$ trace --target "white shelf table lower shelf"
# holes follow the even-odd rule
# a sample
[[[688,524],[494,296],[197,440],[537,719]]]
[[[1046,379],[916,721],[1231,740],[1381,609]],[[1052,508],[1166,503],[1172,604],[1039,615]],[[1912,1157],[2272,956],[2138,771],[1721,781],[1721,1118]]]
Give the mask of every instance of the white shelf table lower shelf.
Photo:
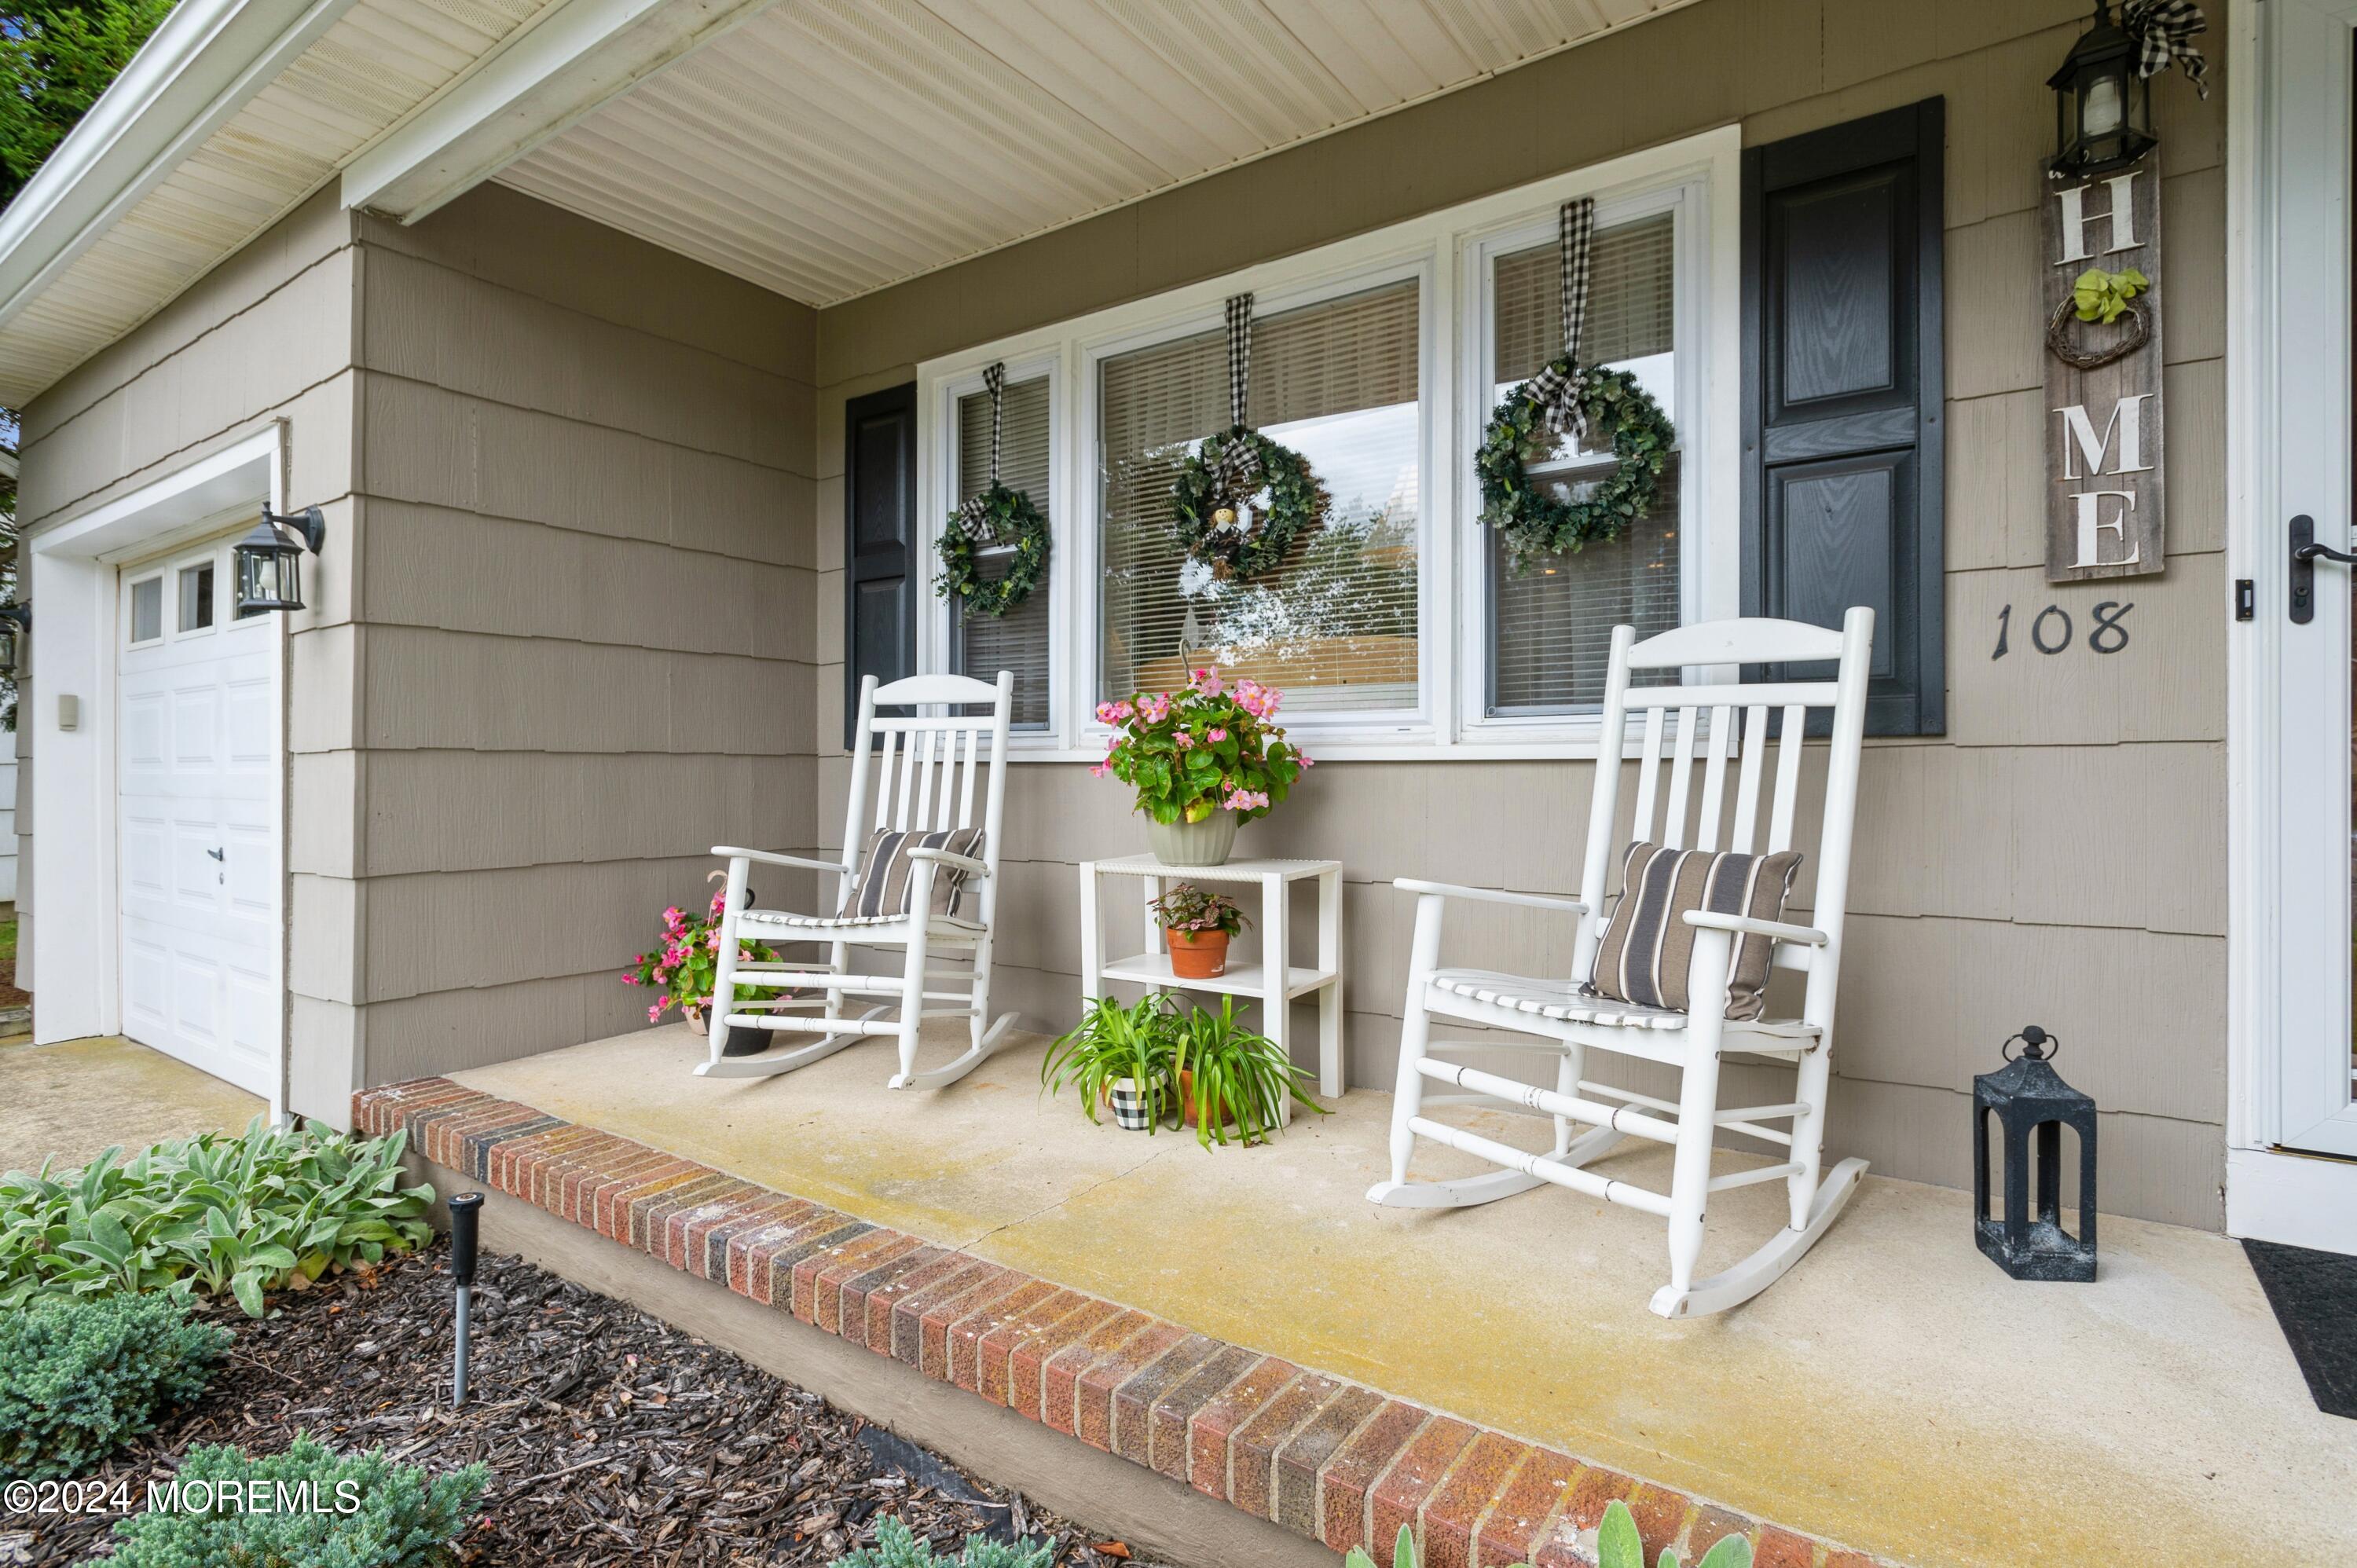
[[[1343,1093],[1340,862],[1278,859],[1232,862],[1217,867],[1170,866],[1147,854],[1080,863],[1082,1003],[1104,993],[1107,982],[1128,982],[1160,991],[1189,991],[1257,999],[1264,1004],[1261,1028],[1281,1047],[1290,1047],[1289,1001],[1315,994],[1318,1004],[1319,1092],[1331,1099]],[[1159,926],[1146,907],[1171,884],[1184,882],[1258,886],[1263,897],[1255,919],[1263,956],[1252,962],[1232,962],[1223,975],[1208,979],[1180,978],[1174,972]],[[1138,880],[1146,951],[1108,961],[1099,918],[1100,878],[1122,875]],[[1287,966],[1281,983],[1273,983],[1265,954],[1290,954],[1289,886],[1301,880],[1315,880],[1318,889],[1315,963]]]

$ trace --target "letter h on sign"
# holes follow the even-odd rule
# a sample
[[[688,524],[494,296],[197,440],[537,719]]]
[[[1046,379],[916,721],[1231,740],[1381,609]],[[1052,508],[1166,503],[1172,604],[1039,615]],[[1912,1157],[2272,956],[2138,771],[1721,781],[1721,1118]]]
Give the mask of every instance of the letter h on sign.
[[[2044,354],[2047,403],[2047,563],[2050,582],[2160,573],[2165,567],[2162,370],[2162,301],[2158,176],[2149,160],[2113,177],[2048,191],[2043,218],[2045,321],[2081,350],[2103,350],[2133,338],[2131,317],[2109,325],[2079,321],[2072,291],[2081,274],[2091,269],[2141,272],[2148,285],[2133,301],[2147,333],[2145,342],[2105,362],[2083,369],[2050,349]]]

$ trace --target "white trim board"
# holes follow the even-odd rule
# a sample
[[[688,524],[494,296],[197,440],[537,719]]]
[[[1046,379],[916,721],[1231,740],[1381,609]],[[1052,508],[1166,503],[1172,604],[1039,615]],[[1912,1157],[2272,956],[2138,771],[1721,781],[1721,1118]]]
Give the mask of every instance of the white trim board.
[[[41,1001],[34,1018],[39,1044],[119,1032],[122,1019],[118,925],[116,695],[119,562],[145,557],[217,529],[225,511],[260,500],[284,507],[284,426],[274,425],[124,496],[27,538],[29,596],[38,606],[34,654],[18,721],[33,727],[32,907],[26,959]],[[285,1114],[291,1021],[285,1010],[286,807],[283,767],[272,804],[271,836],[277,846],[280,938],[273,951],[273,987],[281,999],[280,1058],[269,1109],[274,1122]],[[285,619],[277,617],[273,750],[285,758],[287,681]],[[74,730],[59,726],[59,699],[74,697],[81,710]]]

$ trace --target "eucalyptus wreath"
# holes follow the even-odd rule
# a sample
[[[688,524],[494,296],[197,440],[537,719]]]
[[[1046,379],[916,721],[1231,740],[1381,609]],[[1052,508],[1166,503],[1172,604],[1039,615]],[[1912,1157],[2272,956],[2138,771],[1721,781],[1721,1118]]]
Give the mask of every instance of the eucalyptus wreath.
[[[995,482],[988,490],[953,512],[937,544],[943,569],[935,585],[942,596],[972,612],[994,618],[1006,615],[1021,605],[1038,585],[1048,564],[1050,528],[1027,493]],[[1011,544],[1015,550],[1003,576],[984,578],[977,566],[980,550]]]
[[[1658,404],[1629,371],[1580,365],[1566,355],[1507,394],[1485,428],[1476,460],[1482,501],[1480,521],[1505,538],[1513,571],[1524,572],[1532,558],[1611,541],[1650,511],[1674,435],[1674,426]],[[1569,499],[1526,477],[1525,463],[1557,435],[1581,427],[1607,437],[1617,464],[1614,472]]]
[[[1223,567],[1231,578],[1249,578],[1279,564],[1303,530],[1321,524],[1331,507],[1330,496],[1305,456],[1240,424],[1224,434],[1211,435],[1184,463],[1173,485],[1174,525],[1178,540],[1190,557]],[[1265,489],[1271,499],[1256,528],[1248,529],[1236,521],[1236,512]]]

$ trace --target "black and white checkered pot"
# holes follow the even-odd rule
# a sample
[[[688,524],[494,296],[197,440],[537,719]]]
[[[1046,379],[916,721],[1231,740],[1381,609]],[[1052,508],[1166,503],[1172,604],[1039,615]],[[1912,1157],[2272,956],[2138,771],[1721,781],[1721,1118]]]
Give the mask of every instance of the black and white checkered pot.
[[[1110,1101],[1116,1124],[1125,1130],[1143,1131],[1151,1129],[1153,1119],[1147,1095],[1133,1079],[1124,1078],[1114,1081],[1110,1090]]]

